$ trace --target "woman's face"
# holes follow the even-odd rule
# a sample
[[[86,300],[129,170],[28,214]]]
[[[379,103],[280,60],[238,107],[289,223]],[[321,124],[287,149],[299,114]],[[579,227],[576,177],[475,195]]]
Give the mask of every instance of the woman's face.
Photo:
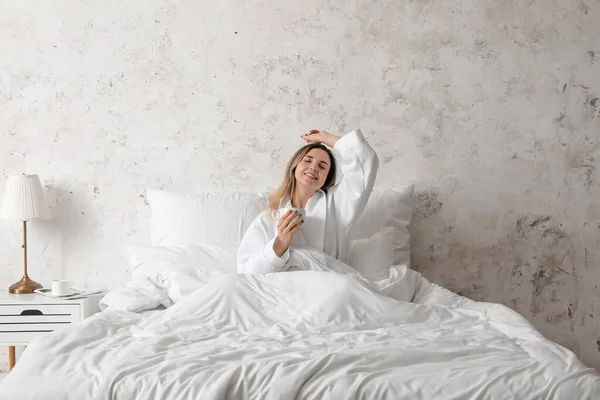
[[[295,173],[296,184],[311,189],[315,191],[321,188],[325,182],[330,169],[331,160],[328,153],[321,149],[316,148],[310,150],[299,163],[296,168]]]

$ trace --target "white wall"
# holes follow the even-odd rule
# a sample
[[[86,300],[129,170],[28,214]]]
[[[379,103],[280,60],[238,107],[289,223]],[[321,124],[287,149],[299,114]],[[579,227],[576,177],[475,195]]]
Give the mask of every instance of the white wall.
[[[279,183],[284,162],[301,143],[299,135],[312,127],[339,133],[361,126],[382,161],[377,187],[390,187],[408,180],[417,182],[419,206],[414,227],[414,264],[429,278],[473,299],[503,302],[527,316],[546,335],[575,350],[587,363],[600,367],[595,309],[599,306],[600,216],[597,165],[600,125],[600,4],[582,1],[485,2],[329,1],[198,1],[90,2],[59,0],[50,2],[0,1],[0,180],[13,173],[39,173],[47,186],[55,219],[30,225],[30,275],[43,283],[61,276],[81,285],[113,285],[129,276],[124,250],[126,244],[147,243],[149,211],[143,195],[148,187],[187,191],[264,190]],[[20,224],[0,222],[1,287],[5,287],[21,277]]]

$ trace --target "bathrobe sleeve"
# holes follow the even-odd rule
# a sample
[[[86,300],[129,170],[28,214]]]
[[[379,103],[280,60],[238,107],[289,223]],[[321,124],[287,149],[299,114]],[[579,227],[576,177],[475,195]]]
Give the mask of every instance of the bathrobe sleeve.
[[[237,269],[238,273],[253,274],[264,274],[283,271],[287,269],[287,262],[289,258],[289,249],[280,257],[276,255],[273,249],[273,245],[275,240],[275,235],[269,233],[271,230],[266,221],[268,217],[263,213],[253,221],[244,236],[239,246],[237,260]]]
[[[342,181],[331,189],[335,210],[338,229],[342,229],[347,234],[353,225],[363,212],[373,188],[376,178],[379,165],[379,160],[377,154],[365,139],[360,129],[347,133],[335,143],[334,149],[339,152],[342,158],[340,168],[343,175]]]

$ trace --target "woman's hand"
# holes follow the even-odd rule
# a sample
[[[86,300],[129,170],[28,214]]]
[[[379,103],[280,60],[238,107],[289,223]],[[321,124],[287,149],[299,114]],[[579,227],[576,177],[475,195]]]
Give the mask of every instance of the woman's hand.
[[[280,219],[277,225],[278,234],[273,246],[274,251],[280,258],[290,246],[295,233],[301,228],[304,222],[302,215],[289,209]]]
[[[317,130],[313,129],[307,134],[301,136],[308,144],[317,143],[322,143],[332,148],[341,137],[331,134],[326,131],[322,130]]]

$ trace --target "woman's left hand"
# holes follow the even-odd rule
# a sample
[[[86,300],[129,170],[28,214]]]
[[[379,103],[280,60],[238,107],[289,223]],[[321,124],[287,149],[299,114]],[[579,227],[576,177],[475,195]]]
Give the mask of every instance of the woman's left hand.
[[[322,143],[331,147],[333,147],[339,138],[339,137],[331,134],[326,131],[313,129],[307,134],[300,136],[309,144],[318,143]]]

